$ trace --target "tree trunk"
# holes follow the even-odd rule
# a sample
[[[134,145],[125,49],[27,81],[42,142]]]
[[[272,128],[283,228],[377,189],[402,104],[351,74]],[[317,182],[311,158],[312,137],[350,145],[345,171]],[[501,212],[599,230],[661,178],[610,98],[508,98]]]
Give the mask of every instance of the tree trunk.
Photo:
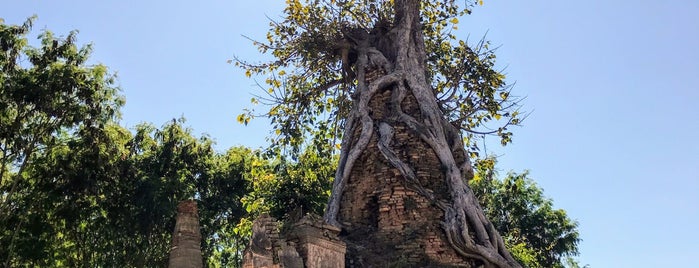
[[[201,243],[201,236],[199,227],[199,223],[196,200],[187,200],[179,203],[177,207],[178,211],[175,228],[172,239],[172,246],[169,258],[169,268],[199,268],[203,266],[203,261],[200,247]]]
[[[395,17],[393,25],[377,25],[370,33],[359,31],[346,31],[347,40],[351,42],[358,56],[357,61],[353,63],[357,80],[356,99],[346,123],[338,169],[325,217],[326,222],[345,229],[345,239],[348,245],[348,266],[429,265],[474,267],[520,267],[505,248],[503,240],[484,214],[467,182],[473,175],[471,164],[465,151],[459,131],[448,122],[438,106],[435,94],[426,76],[424,41],[419,20],[420,0],[394,0]]]

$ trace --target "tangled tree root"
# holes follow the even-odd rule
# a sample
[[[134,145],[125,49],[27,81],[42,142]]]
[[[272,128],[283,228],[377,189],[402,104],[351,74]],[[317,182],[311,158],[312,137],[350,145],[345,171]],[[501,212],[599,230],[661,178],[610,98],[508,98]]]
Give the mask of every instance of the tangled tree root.
[[[471,164],[466,154],[459,131],[447,121],[437,103],[433,90],[425,78],[424,65],[424,43],[420,31],[410,31],[419,24],[416,17],[420,13],[416,10],[397,10],[401,8],[416,8],[417,5],[401,5],[401,1],[396,1],[396,12],[403,15],[386,38],[391,39],[397,55],[389,61],[382,52],[368,44],[368,40],[357,40],[355,49],[359,55],[355,64],[357,81],[356,98],[353,107],[347,119],[342,144],[340,159],[331,195],[324,219],[329,223],[340,227],[337,217],[341,198],[353,166],[371,140],[372,135],[377,135],[377,147],[386,160],[405,178],[407,186],[429,200],[444,212],[444,219],[441,224],[448,242],[455,251],[463,257],[482,261],[486,267],[521,267],[506,250],[503,239],[486,217],[475,196],[465,182],[473,176]],[[421,186],[412,167],[398,157],[391,147],[391,142],[394,136],[394,128],[398,125],[403,125],[432,149],[442,165],[444,178],[449,190],[450,198],[449,202],[439,199],[432,193]],[[390,112],[376,122],[369,114],[369,102],[377,93],[384,90],[391,90],[390,102],[386,104]],[[402,111],[401,104],[409,94],[414,97],[419,107],[420,120]],[[361,130],[357,139],[353,142],[356,127]]]

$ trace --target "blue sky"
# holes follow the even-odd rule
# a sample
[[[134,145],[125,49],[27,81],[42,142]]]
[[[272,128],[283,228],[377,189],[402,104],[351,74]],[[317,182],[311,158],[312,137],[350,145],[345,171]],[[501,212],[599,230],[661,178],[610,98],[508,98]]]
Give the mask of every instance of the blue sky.
[[[558,207],[567,210],[570,216],[578,221],[582,239],[580,261],[593,267],[696,267],[699,250],[699,155],[699,104],[699,1],[504,1],[486,0],[484,6],[475,8],[473,15],[461,19],[462,39],[469,33],[474,41],[488,31],[488,39],[502,47],[497,51],[499,67],[506,68],[509,83],[516,82],[515,94],[527,97],[523,108],[532,112],[522,128],[515,128],[514,143],[506,147],[488,146],[488,152],[500,155],[500,172],[531,170],[531,175]],[[34,30],[49,29],[60,35],[79,29],[78,42],[94,44],[93,60],[104,64],[117,72],[127,103],[123,110],[122,124],[132,127],[142,121],[160,125],[175,117],[185,116],[196,133],[207,133],[217,141],[220,151],[234,145],[263,146],[270,129],[266,121],[254,121],[247,127],[236,124],[235,118],[249,102],[255,83],[226,61],[235,55],[250,60],[264,59],[242,35],[263,39],[267,26],[265,15],[275,18],[280,15],[283,1],[180,1],[0,1],[0,16],[8,23],[21,23],[27,16],[38,14]]]

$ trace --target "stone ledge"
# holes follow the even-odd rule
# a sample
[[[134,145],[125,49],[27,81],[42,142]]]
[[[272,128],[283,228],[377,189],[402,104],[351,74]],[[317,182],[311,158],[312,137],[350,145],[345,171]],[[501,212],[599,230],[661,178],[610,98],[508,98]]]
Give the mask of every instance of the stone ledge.
[[[308,215],[291,225],[289,231],[281,235],[276,220],[265,213],[253,222],[253,238],[245,251],[243,262],[243,267],[248,268],[273,268],[290,267],[326,268],[345,268],[345,261],[346,245],[338,237],[340,229],[325,223],[320,217],[313,215]]]

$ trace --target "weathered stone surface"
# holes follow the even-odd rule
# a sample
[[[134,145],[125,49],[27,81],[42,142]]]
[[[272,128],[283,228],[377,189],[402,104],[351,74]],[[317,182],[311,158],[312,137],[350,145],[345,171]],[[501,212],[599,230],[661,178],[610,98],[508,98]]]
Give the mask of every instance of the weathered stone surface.
[[[276,240],[279,237],[277,223],[273,218],[266,214],[264,214],[254,221],[252,228],[252,235],[249,249],[256,253],[262,254],[266,254],[273,255],[272,249],[273,250],[272,240]]]
[[[201,238],[199,226],[199,221],[196,201],[192,200],[187,200],[179,203],[177,207],[178,211],[175,228],[172,238],[172,247],[170,252],[169,263],[169,268],[198,268],[203,266],[203,262],[200,248]]]
[[[296,223],[290,225],[289,230],[280,236],[278,223],[271,216],[264,214],[253,222],[253,236],[244,256],[243,267],[247,268],[270,267],[300,268],[304,267],[313,268],[343,268],[345,261],[345,244],[336,237],[340,230],[324,223],[320,217],[314,216],[306,216]]]
[[[345,246],[336,242],[332,242],[320,239],[309,239],[301,243],[300,248],[303,255],[306,266],[304,267],[313,268],[329,268],[336,267],[340,268],[344,267],[345,259]]]
[[[347,244],[347,267],[375,267],[398,266],[404,267],[445,266],[469,266],[473,264],[466,261],[451,248],[439,223],[444,219],[442,211],[421,195],[406,186],[405,180],[397,169],[387,162],[377,147],[377,137],[374,133],[369,144],[353,167],[341,200],[338,219],[344,226],[346,234],[341,237]],[[413,168],[421,186],[429,190],[439,199],[448,202],[450,197],[439,161],[432,149],[403,125],[398,124],[395,128],[395,135],[391,145],[396,154]],[[385,104],[392,93],[387,90],[376,95],[370,103],[372,119],[376,121],[384,120],[389,111]],[[411,95],[406,97],[402,105],[403,112],[419,117],[420,113],[415,98]]]
[[[243,268],[272,268],[281,267],[275,259],[278,259],[276,254],[274,245],[277,241],[279,236],[279,231],[276,220],[267,214],[263,214],[253,222],[252,231],[252,235],[250,243],[245,251],[243,261]]]
[[[283,243],[280,247],[281,247],[278,252],[279,260],[281,267],[292,268],[303,268],[304,264],[303,260],[296,249],[294,244],[287,243]]]
[[[320,217],[316,217],[312,215],[308,215],[293,225],[291,230],[287,236],[290,241],[294,241],[297,245],[297,248],[304,260],[305,267],[312,268],[319,268],[344,267],[344,263],[346,247],[344,242],[340,241],[338,237],[340,229],[324,223]]]
[[[246,250],[244,254],[243,261],[243,268],[278,268],[282,266],[274,263],[273,257],[268,255],[263,255],[255,253],[251,251]]]

